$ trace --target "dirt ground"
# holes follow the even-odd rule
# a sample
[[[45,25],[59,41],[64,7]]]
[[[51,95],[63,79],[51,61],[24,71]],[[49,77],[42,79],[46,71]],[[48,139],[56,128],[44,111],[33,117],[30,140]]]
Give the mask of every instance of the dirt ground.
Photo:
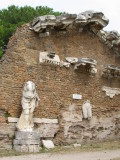
[[[76,152],[72,152],[58,153],[48,153],[32,154],[30,155],[18,156],[4,157],[0,158],[0,160],[30,160],[28,159],[35,160],[120,160],[120,149],[116,150],[109,150],[99,151],[95,151],[89,152],[91,151],[85,152],[87,151],[78,152],[74,153]]]

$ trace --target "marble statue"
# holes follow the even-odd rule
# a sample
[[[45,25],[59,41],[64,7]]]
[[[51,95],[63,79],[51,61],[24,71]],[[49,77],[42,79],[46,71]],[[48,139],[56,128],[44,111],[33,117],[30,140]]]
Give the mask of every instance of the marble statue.
[[[31,81],[27,81],[29,82],[26,82],[24,88],[22,96],[22,100],[21,101],[22,107],[23,109],[20,117],[16,126],[19,131],[32,131],[34,126],[33,119],[33,114],[35,107],[39,106],[38,105],[38,101],[39,103],[40,99],[37,93],[36,92],[35,84]]]
[[[92,117],[92,105],[91,105],[89,100],[86,100],[83,104],[82,106],[83,118],[88,119],[86,118],[91,119]]]

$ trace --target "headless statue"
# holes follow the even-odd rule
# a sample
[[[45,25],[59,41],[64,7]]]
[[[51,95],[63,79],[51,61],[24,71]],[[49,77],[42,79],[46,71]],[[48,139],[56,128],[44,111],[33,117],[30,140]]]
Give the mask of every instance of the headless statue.
[[[39,106],[38,105],[38,101],[39,103],[40,99],[37,93],[35,88],[35,84],[31,81],[29,81],[25,83],[24,90],[22,95],[22,99],[21,101],[22,107],[23,109],[20,117],[16,126],[19,131],[32,131],[34,126],[33,119],[33,114],[35,107]]]

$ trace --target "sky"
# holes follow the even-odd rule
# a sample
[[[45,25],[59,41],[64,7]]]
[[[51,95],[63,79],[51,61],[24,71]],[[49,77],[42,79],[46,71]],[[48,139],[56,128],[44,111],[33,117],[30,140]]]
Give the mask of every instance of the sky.
[[[47,6],[51,8],[53,8],[54,11],[65,12],[78,14],[87,10],[93,10],[103,12],[108,19],[110,20],[108,26],[104,28],[104,30],[111,31],[111,30],[115,30],[119,32],[120,34],[120,0],[0,0],[0,9],[4,9],[11,5],[15,5],[20,7],[21,6],[30,6],[34,7],[39,6]]]

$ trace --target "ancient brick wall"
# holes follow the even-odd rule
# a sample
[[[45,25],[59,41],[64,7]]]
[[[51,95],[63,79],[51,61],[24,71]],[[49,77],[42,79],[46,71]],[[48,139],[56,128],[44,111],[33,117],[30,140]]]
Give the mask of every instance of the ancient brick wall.
[[[48,37],[44,37],[40,38],[37,33],[35,33],[29,29],[29,25],[25,25],[20,28],[18,28],[16,32],[10,40],[8,45],[8,49],[0,61],[0,123],[6,123],[7,119],[3,116],[19,117],[21,112],[21,100],[23,87],[25,82],[29,80],[33,81],[36,85],[37,92],[39,95],[41,100],[39,106],[35,110],[34,117],[41,118],[58,118],[60,125],[60,131],[56,135],[55,139],[56,143],[60,143],[60,137],[66,134],[63,132],[67,132],[65,137],[64,142],[66,138],[69,142],[73,142],[77,140],[84,141],[97,140],[109,137],[109,139],[116,138],[119,137],[118,130],[119,126],[118,121],[118,113],[120,113],[120,94],[111,99],[104,94],[106,93],[102,91],[102,87],[105,86],[116,88],[120,88],[119,79],[106,79],[101,76],[102,69],[102,65],[106,64],[110,64],[119,65],[118,59],[112,51],[106,46],[100,42],[99,38],[87,30],[82,31],[84,32],[79,32],[78,28],[70,28],[67,32],[61,31],[50,30],[50,34]],[[91,75],[83,70],[75,71],[72,65],[68,68],[53,65],[45,63],[39,64],[39,53],[46,51],[53,51],[59,56],[61,60],[65,61],[65,57],[86,57],[94,59],[97,61],[97,69],[98,71],[96,75]],[[73,114],[76,113],[82,117],[82,111],[81,107],[83,103],[86,99],[90,100],[93,106],[92,110],[93,114],[93,118],[91,122],[86,120],[81,122],[77,122],[73,124],[70,123],[67,131],[65,131],[65,126],[64,113],[69,114],[71,105],[72,107]],[[96,136],[101,134],[101,130],[105,130],[104,126],[105,126],[104,121],[107,117],[110,125],[105,129],[111,131],[104,134],[103,138],[98,137]],[[72,96],[75,92],[82,95],[82,100],[73,100]],[[98,128],[98,126],[101,122],[101,124]]]

